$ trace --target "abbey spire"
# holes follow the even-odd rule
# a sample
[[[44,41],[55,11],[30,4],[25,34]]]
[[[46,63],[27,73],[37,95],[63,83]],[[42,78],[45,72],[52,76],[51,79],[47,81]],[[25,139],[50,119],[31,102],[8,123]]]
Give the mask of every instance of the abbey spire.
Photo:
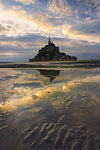
[[[51,44],[50,35],[49,38],[48,45],[50,45]]]

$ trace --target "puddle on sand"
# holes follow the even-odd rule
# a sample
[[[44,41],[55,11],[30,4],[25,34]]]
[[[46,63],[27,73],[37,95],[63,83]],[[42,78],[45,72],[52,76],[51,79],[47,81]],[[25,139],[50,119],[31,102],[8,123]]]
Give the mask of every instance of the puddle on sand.
[[[100,69],[68,69],[60,71],[60,70],[47,70],[21,69],[0,69],[0,148],[4,150],[12,149],[19,150],[32,150],[30,149],[38,150],[42,150],[46,149],[51,150],[100,150],[100,87]]]

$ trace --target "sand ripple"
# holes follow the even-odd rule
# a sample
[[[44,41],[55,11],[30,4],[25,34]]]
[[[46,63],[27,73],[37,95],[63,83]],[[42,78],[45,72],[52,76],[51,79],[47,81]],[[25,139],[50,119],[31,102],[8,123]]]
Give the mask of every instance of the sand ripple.
[[[34,126],[27,130],[26,128],[22,134],[23,140],[24,145],[25,144],[30,144],[30,147],[33,148],[35,149],[33,150],[42,150],[46,149],[51,150],[99,150],[100,148],[100,139],[97,139],[86,129],[82,125],[75,128],[74,129],[67,125],[65,122],[66,117],[64,115],[60,117],[57,122],[53,122],[47,123],[49,122],[43,122]]]

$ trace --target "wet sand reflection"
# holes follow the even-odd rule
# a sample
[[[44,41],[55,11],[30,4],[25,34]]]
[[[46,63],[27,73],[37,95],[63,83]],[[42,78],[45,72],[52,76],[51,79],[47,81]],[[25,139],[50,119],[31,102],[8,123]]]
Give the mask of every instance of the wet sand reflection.
[[[1,91],[7,91],[2,93],[1,92],[0,115],[0,145],[3,150],[9,149],[22,150],[30,149],[38,150],[36,149],[42,150],[46,149],[51,150],[66,150],[64,149],[73,150],[100,150],[100,88],[100,70],[78,70],[78,74],[76,70],[68,69],[64,71],[54,70],[46,71],[48,70],[38,70],[40,71],[26,69],[24,70],[13,70],[13,74],[11,69],[6,70],[3,73],[1,69],[1,81],[2,85],[0,85]],[[4,105],[2,102],[4,95],[6,97]],[[47,82],[47,78],[48,76],[48,81],[52,79],[52,82]],[[76,73],[73,75],[74,71]]]

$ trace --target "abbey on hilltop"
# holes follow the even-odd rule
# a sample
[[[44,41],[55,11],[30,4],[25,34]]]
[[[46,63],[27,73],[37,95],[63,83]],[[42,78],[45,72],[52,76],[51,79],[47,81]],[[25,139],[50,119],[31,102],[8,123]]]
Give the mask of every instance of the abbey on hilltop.
[[[78,59],[74,56],[71,56],[67,55],[63,52],[61,52],[59,51],[59,47],[56,47],[54,43],[51,42],[50,37],[49,38],[48,45],[46,45],[40,49],[38,53],[34,58],[30,58],[29,61],[30,62],[45,61],[67,61],[72,60],[76,60]]]

